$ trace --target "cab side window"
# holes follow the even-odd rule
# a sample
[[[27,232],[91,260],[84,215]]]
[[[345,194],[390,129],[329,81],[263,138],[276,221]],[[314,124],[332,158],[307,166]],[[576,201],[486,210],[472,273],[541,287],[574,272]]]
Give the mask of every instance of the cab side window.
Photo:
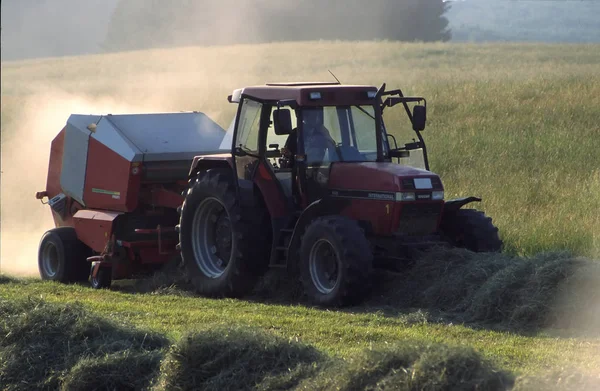
[[[243,99],[236,141],[235,145],[251,152],[258,152],[259,147],[258,145],[262,104],[248,99]]]

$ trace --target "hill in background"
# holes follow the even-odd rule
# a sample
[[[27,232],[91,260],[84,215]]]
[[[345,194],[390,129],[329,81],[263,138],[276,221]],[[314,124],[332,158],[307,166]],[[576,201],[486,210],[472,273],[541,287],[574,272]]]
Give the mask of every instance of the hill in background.
[[[371,12],[359,12],[358,15],[372,14],[371,20],[351,17],[353,6],[322,8],[321,3],[311,0],[294,9],[285,3],[273,4],[272,0],[256,1],[257,7],[215,6],[215,1],[194,2],[187,0],[168,2],[151,1],[141,6],[135,1],[111,0],[87,0],[83,2],[75,0],[4,0],[1,13],[2,33],[1,55],[3,60],[100,53],[107,49],[118,50],[140,49],[152,46],[170,46],[220,44],[251,42],[267,42],[297,39],[302,40],[325,39],[362,40],[373,39],[406,40],[430,40],[424,35],[399,34],[400,28],[417,31],[419,26],[439,23],[434,30],[439,33],[449,28],[452,41],[527,41],[550,42],[600,42],[600,28],[596,19],[600,12],[600,1],[548,0],[452,0],[444,3],[447,9],[441,18],[429,20],[414,17],[408,10],[409,18],[404,18],[397,12],[388,12],[395,4],[411,4],[416,0],[380,0],[372,2],[356,2],[355,7],[367,7]],[[265,20],[271,25],[264,29],[265,3],[275,12]],[[146,41],[133,38],[131,31],[139,31]],[[440,0],[427,0],[439,12]],[[110,25],[136,27],[128,30]],[[438,33],[436,40],[450,38]],[[313,23],[300,23],[311,18]],[[322,26],[315,30],[314,25]]]

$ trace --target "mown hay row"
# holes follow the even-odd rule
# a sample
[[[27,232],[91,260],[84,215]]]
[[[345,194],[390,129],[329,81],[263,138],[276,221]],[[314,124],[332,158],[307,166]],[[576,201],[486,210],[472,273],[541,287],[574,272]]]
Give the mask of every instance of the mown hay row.
[[[224,326],[207,331],[189,334],[170,347],[167,338],[98,317],[77,305],[62,305],[27,299],[9,301],[2,299],[0,303],[0,384],[4,390],[149,390],[153,391],[174,390],[426,390],[500,390],[566,389],[596,390],[600,380],[568,372],[539,377],[522,377],[515,380],[514,376],[498,368],[471,348],[422,343],[404,342],[382,349],[367,350],[346,360],[332,358],[309,346],[256,329]]]
[[[0,384],[6,390],[55,390],[65,385],[70,389],[89,389],[103,379],[112,378],[107,384],[128,385],[123,389],[140,389],[150,381],[150,376],[158,367],[160,360],[156,360],[156,352],[168,346],[168,340],[161,335],[135,329],[126,325],[121,325],[90,313],[79,305],[54,305],[38,299],[8,300],[0,298]],[[87,368],[94,368],[93,375],[85,374]],[[151,370],[146,373],[140,373],[140,367]],[[81,375],[87,376],[88,381],[83,381]],[[118,378],[110,375],[117,372]]]
[[[600,262],[572,255],[566,252],[544,253],[528,258],[499,254],[478,254],[459,249],[432,251],[423,254],[410,269],[398,275],[380,274],[378,288],[373,297],[366,305],[374,307],[409,308],[420,308],[440,311],[460,320],[481,325],[492,325],[514,329],[535,329],[547,327],[569,328],[581,330],[600,331],[600,292],[597,288],[600,284]]]
[[[326,357],[313,348],[296,342],[286,340],[258,330],[235,327],[222,327],[208,331],[185,336],[173,347],[166,357],[161,368],[157,390],[192,390],[196,389],[211,390],[239,390],[259,388],[268,389],[288,389],[293,387],[303,378],[314,374],[318,365],[327,361]]]

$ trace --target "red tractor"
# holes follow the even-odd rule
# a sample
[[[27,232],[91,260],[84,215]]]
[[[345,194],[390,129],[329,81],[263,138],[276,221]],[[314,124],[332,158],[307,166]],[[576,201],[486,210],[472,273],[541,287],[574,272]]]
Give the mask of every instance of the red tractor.
[[[37,198],[49,197],[58,228],[48,232],[41,241],[39,264],[42,277],[66,282],[91,278],[93,287],[109,286],[111,280],[150,271],[180,251],[186,271],[201,295],[238,297],[248,293],[269,267],[283,267],[301,279],[306,295],[316,304],[332,306],[354,303],[368,293],[371,269],[408,263],[414,251],[440,245],[463,247],[478,252],[501,251],[502,244],[492,220],[481,212],[461,207],[480,198],[471,197],[445,201],[441,179],[429,170],[426,147],[421,134],[426,122],[426,100],[421,97],[404,97],[401,90],[385,91],[385,83],[381,88],[330,83],[279,83],[236,90],[227,100],[239,106],[229,131],[217,133],[218,126],[200,113],[92,117],[74,116],[53,143],[47,189]],[[384,109],[402,104],[418,139],[398,147],[395,138],[388,133],[382,117]],[[69,151],[69,146],[87,137],[86,147]],[[83,165],[74,164],[68,160],[79,154]]]

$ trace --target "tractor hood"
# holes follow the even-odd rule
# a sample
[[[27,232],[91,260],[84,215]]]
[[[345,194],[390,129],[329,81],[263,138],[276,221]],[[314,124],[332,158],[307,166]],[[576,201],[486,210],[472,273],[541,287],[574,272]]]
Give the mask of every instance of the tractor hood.
[[[329,188],[334,189],[359,190],[371,191],[394,192],[406,190],[415,190],[415,185],[414,178],[431,178],[432,188],[436,190],[444,190],[438,175],[430,171],[392,163],[363,162],[361,163],[345,163],[341,162],[332,164],[329,180]]]

